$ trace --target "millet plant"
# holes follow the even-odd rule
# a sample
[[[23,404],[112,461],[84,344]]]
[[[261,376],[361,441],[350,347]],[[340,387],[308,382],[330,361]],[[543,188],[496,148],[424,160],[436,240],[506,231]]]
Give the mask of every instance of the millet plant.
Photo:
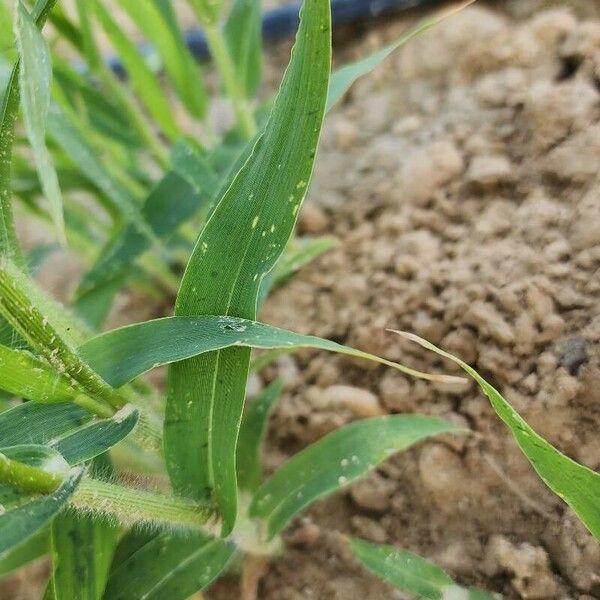
[[[261,568],[268,559],[285,551],[280,535],[291,520],[318,499],[347,486],[393,454],[433,435],[469,433],[451,423],[422,415],[395,415],[358,420],[328,435],[292,457],[265,479],[261,467],[261,446],[269,415],[284,385],[277,379],[250,403],[245,401],[247,378],[283,353],[303,348],[326,350],[377,362],[416,377],[445,381],[455,376],[427,374],[330,341],[273,327],[256,321],[258,309],[271,288],[336,242],[330,239],[299,239],[293,235],[295,221],[310,186],[324,115],[353,84],[412,36],[440,21],[448,12],[422,23],[392,45],[331,75],[331,26],[329,0],[306,0],[291,59],[275,99],[260,101],[260,4],[254,0],[236,0],[227,15],[219,0],[188,0],[204,30],[223,92],[231,104],[235,122],[226,132],[213,131],[206,114],[210,99],[198,66],[188,51],[169,0],[118,0],[118,5],[154,45],[151,55],[142,55],[103,0],[76,0],[76,20],[52,0],[12,6],[0,1],[0,263],[0,576],[48,554],[53,564],[44,598],[60,600],[182,600],[200,592],[224,572],[241,573],[241,598],[255,598]],[[600,537],[600,475],[562,455],[528,426],[499,393],[466,364],[413,335],[397,332],[454,362],[475,379],[542,479],[571,506],[595,537]],[[492,598],[487,593],[458,586],[440,568],[404,550],[349,538],[347,542],[361,564],[392,584],[422,598]],[[32,278],[38,265],[55,246],[21,250],[12,215],[16,200],[20,211],[53,226],[58,244],[69,245],[87,266],[68,307],[54,301]],[[176,296],[174,315],[99,333],[118,291],[133,287],[157,300]],[[126,82],[108,66],[96,40],[100,27],[126,68]],[[142,375],[159,365],[169,365],[165,396]],[[51,22],[52,50],[40,32],[47,20]],[[253,359],[251,347],[264,350]]]

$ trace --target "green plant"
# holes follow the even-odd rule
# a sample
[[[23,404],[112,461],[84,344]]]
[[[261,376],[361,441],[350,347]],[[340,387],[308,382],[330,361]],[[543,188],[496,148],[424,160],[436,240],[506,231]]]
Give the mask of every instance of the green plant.
[[[314,501],[349,484],[394,453],[432,435],[465,432],[450,423],[426,416],[400,415],[361,420],[332,433],[293,457],[263,482],[259,450],[269,413],[282,388],[276,381],[245,409],[247,374],[283,352],[309,347],[361,357],[424,379],[442,379],[330,341],[286,331],[256,321],[257,310],[269,289],[317,254],[331,247],[332,240],[294,240],[293,227],[310,183],[324,114],[358,77],[369,71],[395,48],[442,18],[434,17],[375,55],[330,75],[330,18],[328,0],[306,0],[291,61],[275,100],[262,107],[255,96],[260,78],[258,3],[237,0],[223,27],[221,4],[195,0],[191,4],[204,28],[237,123],[219,139],[205,118],[208,99],[196,65],[187,52],[168,1],[154,0],[142,4],[120,0],[120,5],[155,44],[165,73],[159,76],[141,56],[101,1],[79,2],[77,24],[51,0],[38,0],[31,10],[18,3],[15,27],[18,57],[6,78],[0,118],[0,387],[9,397],[28,399],[0,413],[0,575],[50,551],[54,561],[47,599],[186,598],[207,586],[227,568],[239,568],[249,581],[257,561],[281,551],[280,533],[291,519]],[[477,380],[544,480],[571,505],[594,535],[598,536],[598,475],[569,460],[532,432],[496,391],[465,364],[458,363]],[[69,308],[55,302],[35,284],[29,272],[40,252],[24,255],[17,241],[12,214],[14,197],[28,212],[50,223],[89,264]],[[98,334],[117,291],[132,284],[151,294],[176,292],[175,315]],[[54,82],[49,75],[50,51],[39,31],[46,19],[86,62],[84,75],[54,53]],[[95,25],[100,24],[128,69],[130,90],[106,68],[95,40]],[[353,541],[352,547],[368,566],[398,586],[400,580],[377,566],[376,556],[390,552]],[[169,365],[166,399],[140,376],[158,365]],[[198,138],[187,137],[171,109],[172,93],[198,127]],[[442,587],[451,585],[446,575],[414,559]],[[14,134],[20,106],[29,144]],[[151,477],[153,485],[130,485],[131,472]],[[91,220],[79,193],[84,192],[97,215]],[[250,347],[268,351],[251,362]],[[32,149],[37,171],[30,169],[27,148]],[[172,84],[167,93],[159,78],[164,77]]]

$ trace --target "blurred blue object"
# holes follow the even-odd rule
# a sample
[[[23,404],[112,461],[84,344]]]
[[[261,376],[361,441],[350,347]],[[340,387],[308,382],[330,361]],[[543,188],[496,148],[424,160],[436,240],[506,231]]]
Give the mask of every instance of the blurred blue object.
[[[390,14],[413,8],[439,3],[441,0],[331,0],[333,27],[339,26],[386,14]],[[299,12],[301,4],[299,3],[270,10],[263,14],[262,23],[262,35],[265,42],[274,42],[291,37],[295,34],[299,24]],[[188,31],[185,37],[187,45],[198,60],[210,60],[210,53],[203,32],[199,29]],[[114,72],[121,76],[127,75],[118,57],[108,58],[108,64]],[[151,44],[145,43],[139,47],[144,55],[151,55],[153,50]]]

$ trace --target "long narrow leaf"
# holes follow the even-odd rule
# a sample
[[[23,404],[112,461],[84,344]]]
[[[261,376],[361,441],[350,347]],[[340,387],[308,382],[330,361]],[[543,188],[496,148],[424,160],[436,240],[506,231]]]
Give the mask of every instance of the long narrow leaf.
[[[456,363],[475,380],[490,401],[494,409],[502,421],[509,427],[519,446],[545,484],[570,506],[593,535],[600,540],[600,474],[574,461],[560,452],[533,430],[493,386],[484,379],[471,367],[461,360],[437,347],[416,335],[403,332],[396,332],[403,336],[438,354]]]
[[[59,437],[55,437],[50,443],[50,446],[58,451],[70,465],[76,465],[96,457],[102,454],[125,438],[135,427],[139,418],[139,412],[129,404],[110,418],[90,423]]]
[[[162,59],[165,69],[179,96],[190,113],[195,117],[202,118],[205,114],[207,103],[207,95],[202,79],[200,68],[193,58],[186,46],[177,23],[170,0],[148,0],[144,2],[133,0],[119,0],[120,5],[124,8],[149,41],[155,45]]]
[[[7,552],[25,542],[51,520],[65,505],[75,490],[84,472],[83,468],[75,467],[62,485],[53,493],[32,501],[24,505],[0,515],[0,558]]]
[[[12,207],[11,169],[15,131],[15,126],[18,114],[20,101],[19,78],[20,65],[18,61],[12,69],[0,105],[0,254],[9,257],[19,265],[23,262],[15,232]],[[56,0],[38,0],[34,6],[33,13],[37,26],[42,26]]]
[[[190,184],[177,174],[169,172],[161,179],[148,196],[141,211],[141,215],[157,238],[166,238],[201,207],[200,196],[196,194]],[[134,225],[126,224],[107,242],[95,263],[82,280],[77,291],[78,299],[93,292],[118,278],[123,278],[134,261],[151,246],[151,240],[137,229]]]
[[[494,597],[480,590],[463,588],[455,584],[448,574],[436,565],[411,552],[387,545],[373,544],[357,538],[352,538],[350,544],[353,552],[365,567],[379,577],[387,581],[397,588],[415,595],[418,598],[429,600],[449,600],[454,598],[462,600],[494,600]]]
[[[104,596],[104,600],[185,600],[206,587],[225,569],[235,550],[234,545],[196,533],[187,535],[176,533],[145,533],[134,530],[124,538],[117,550]]]
[[[242,420],[237,449],[237,464],[238,484],[243,490],[255,491],[259,486],[262,479],[261,454],[261,446],[270,413],[283,388],[283,381],[275,380],[256,398],[252,401]]]
[[[303,335],[254,321],[233,317],[208,315],[192,317],[168,317],[144,322],[119,328],[96,336],[80,346],[76,353],[113,387],[120,387],[137,376],[157,366],[177,362],[209,352],[237,346],[268,349],[277,348],[312,348],[335,352],[380,363],[410,375],[425,379],[450,382],[463,379],[450,376],[423,373],[385,359],[318,337]]]
[[[21,94],[21,100],[27,135],[31,146],[43,189],[48,200],[52,217],[60,240],[66,242],[63,212],[63,201],[54,164],[45,142],[46,122],[50,104],[50,93],[52,73],[50,53],[46,43],[32,17],[20,2],[17,7],[17,14],[15,34],[21,62],[19,71]]]
[[[374,468],[391,455],[429,437],[443,433],[460,433],[466,431],[451,423],[435,418],[416,415],[397,415],[384,417],[377,417],[355,422],[331,433],[294,456],[274,473],[256,492],[250,508],[250,515],[265,520],[269,537],[276,535],[293,517],[316,500],[346,486]]]
[[[55,517],[51,526],[51,544],[54,566],[51,582],[55,600],[101,600],[118,535],[118,529],[102,519],[95,518],[87,514],[78,514],[68,510]]]
[[[61,403],[45,405],[29,402],[0,413],[0,446],[5,447],[20,444],[34,444],[46,446],[59,453],[72,466],[89,460],[103,453],[122,440],[132,431],[138,421],[139,415],[138,411],[128,404],[111,418],[93,421],[89,412],[71,403]]]
[[[375,68],[393,52],[421,33],[435,26],[445,19],[473,3],[476,0],[467,0],[440,12],[422,21],[402,35],[397,41],[379,50],[365,58],[349,65],[341,68],[332,74],[329,90],[327,109],[331,109],[344,95],[355,81]]]
[[[49,550],[49,533],[47,529],[43,529],[22,544],[5,553],[0,560],[0,579],[47,554]]]
[[[306,0],[302,13],[301,24],[292,58],[263,136],[256,144],[253,153],[220,200],[201,234],[183,278],[176,305],[176,315],[222,314],[254,319],[258,294],[262,278],[274,266],[290,236],[312,172],[326,101],[330,64],[330,9],[328,0]],[[214,496],[223,518],[223,534],[229,533],[235,523],[237,498],[235,451],[249,362],[249,349],[231,348],[179,363],[170,368],[165,425],[165,455],[170,478],[177,493],[198,498]]]
[[[28,402],[17,406],[4,412],[0,413],[0,445],[5,447],[20,444],[38,444],[45,445],[52,440],[80,427],[90,421],[91,416],[86,410],[70,403],[44,405]]]
[[[175,140],[179,135],[179,128],[173,116],[170,104],[158,80],[146,64],[134,42],[130,40],[110,14],[102,1],[92,0],[93,9],[99,21],[127,70],[132,86],[148,111],[156,121],[163,131],[171,140]]]
[[[224,32],[228,45],[230,53],[235,65],[238,79],[241,83],[243,93],[249,98],[255,95],[260,84],[261,76],[261,55],[262,51],[261,20],[261,0],[235,0],[230,13],[224,27]]]

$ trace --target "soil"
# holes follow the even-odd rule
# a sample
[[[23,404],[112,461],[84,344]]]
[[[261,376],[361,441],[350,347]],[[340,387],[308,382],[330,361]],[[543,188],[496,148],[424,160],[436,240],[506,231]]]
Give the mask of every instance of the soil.
[[[452,372],[453,366],[388,332],[387,328],[413,331],[465,359],[494,384],[538,432],[575,460],[600,470],[600,201],[600,25],[598,5],[588,1],[557,2],[522,0],[505,2],[502,13],[484,4],[472,7],[415,40],[358,83],[327,119],[310,198],[299,217],[300,234],[337,236],[340,246],[306,267],[267,300],[261,319],[300,332],[327,337],[427,371]],[[439,416],[468,426],[475,434],[461,438],[437,438],[392,458],[364,480],[314,506],[288,528],[286,553],[271,563],[259,586],[259,600],[400,600],[408,597],[367,574],[351,556],[342,536],[349,534],[411,550],[435,561],[463,585],[475,585],[510,599],[589,600],[600,597],[600,548],[570,510],[542,484],[483,395],[474,385],[432,385],[371,364],[334,355],[306,351],[284,357],[251,382],[254,393],[278,375],[286,381],[286,390],[272,418],[264,460],[269,472],[302,448],[351,420],[375,413],[419,413]],[[359,58],[396,38],[418,14],[404,19],[380,21],[335,54],[340,64]],[[285,44],[271,51],[266,77],[275,86],[290,52]],[[205,594],[207,600],[238,598],[238,579],[226,578]],[[121,298],[118,320],[141,321],[140,301]],[[62,283],[49,286],[60,290],[71,276],[63,269]]]
[[[561,7],[537,12],[523,20],[524,2],[512,4],[520,19],[476,5],[416,40],[354,86],[346,101],[328,117],[310,198],[300,215],[299,230],[305,234],[334,234],[340,246],[307,267],[268,300],[261,319],[281,326],[333,339],[429,371],[451,371],[452,366],[387,332],[386,328],[413,331],[468,361],[494,384],[537,431],[570,456],[594,469],[600,468],[600,183],[600,22]],[[449,387],[411,380],[394,371],[338,356],[308,352],[283,358],[264,375],[265,382],[279,374],[288,382],[271,424],[265,460],[269,472],[299,450],[334,429],[373,410],[437,415],[466,425],[479,435],[431,441],[393,458],[364,480],[317,504],[289,528],[286,555],[272,562],[260,586],[260,600],[340,599],[351,600],[406,598],[363,571],[347,552],[343,533],[404,547],[432,559],[464,585],[474,584],[512,599],[600,599],[600,548],[570,510],[543,485],[475,385]],[[342,62],[359,57],[398,37],[406,22],[381,24],[339,55]],[[214,600],[235,597],[233,586],[219,584],[208,597]]]

